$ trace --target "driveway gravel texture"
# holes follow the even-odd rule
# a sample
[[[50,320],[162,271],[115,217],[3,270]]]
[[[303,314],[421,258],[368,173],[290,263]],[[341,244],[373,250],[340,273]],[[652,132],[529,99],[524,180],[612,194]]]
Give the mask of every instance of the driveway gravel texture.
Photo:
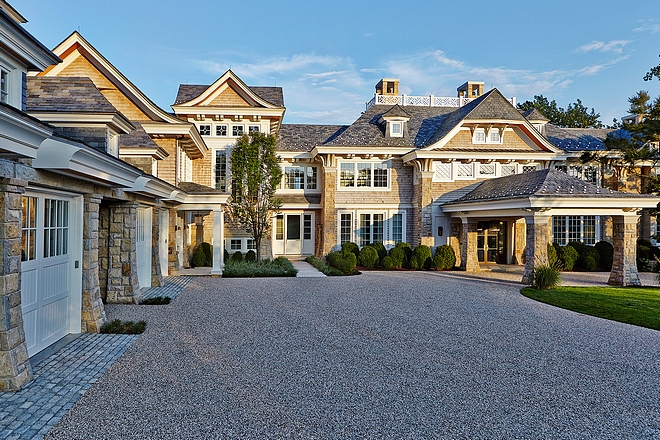
[[[660,438],[660,332],[570,312],[530,300],[519,294],[521,284],[464,278],[435,272],[368,272],[355,277],[242,279],[196,278],[177,299],[167,306],[108,306],[109,319],[147,319],[147,330],[46,436],[52,439],[171,439],[421,439],[434,438],[469,439],[520,438],[529,439]]]

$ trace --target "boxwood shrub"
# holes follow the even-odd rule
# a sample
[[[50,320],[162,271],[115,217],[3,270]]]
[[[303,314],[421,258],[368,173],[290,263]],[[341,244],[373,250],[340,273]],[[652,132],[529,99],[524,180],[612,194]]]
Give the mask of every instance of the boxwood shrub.
[[[598,251],[600,258],[600,266],[604,269],[609,271],[612,267],[613,261],[613,256],[614,248],[612,244],[606,241],[600,241],[593,247]]]
[[[399,268],[403,267],[406,260],[406,255],[403,247],[395,247],[390,250],[389,256],[392,260],[393,268]]]
[[[235,262],[242,262],[243,260],[243,254],[239,251],[237,251],[232,255],[231,260]]]
[[[347,251],[352,252],[355,256],[357,258],[359,257],[359,253],[360,251],[359,247],[356,243],[350,242],[346,242],[341,245],[341,250],[343,251]]]
[[[433,261],[433,265],[436,269],[441,270],[452,269],[456,262],[456,258],[455,253],[452,247],[446,244],[440,246],[436,248],[435,255]]]
[[[370,268],[375,267],[377,264],[379,259],[377,250],[371,246],[364,246],[359,253],[358,262],[360,266]]]
[[[398,242],[395,247],[403,249],[405,255],[405,259],[403,261],[403,267],[407,268],[411,268],[410,263],[412,257],[413,251],[411,245],[405,242]]]
[[[256,260],[256,254],[254,250],[249,250],[246,254],[244,259],[245,259],[246,262],[255,262]]]
[[[374,248],[377,252],[379,261],[382,261],[388,254],[387,250],[384,246],[382,242],[375,242],[370,245],[370,246]]]
[[[432,256],[431,251],[429,247],[425,245],[419,245],[414,249],[410,263],[411,268],[416,270],[427,269],[431,268],[432,262]]]
[[[387,270],[391,270],[395,268],[395,263],[392,257],[390,256],[386,256],[382,259],[381,263],[382,267]]]
[[[351,251],[341,250],[343,251],[338,251],[330,252],[326,257],[326,261],[333,267],[339,270],[346,275],[353,273],[357,264],[357,259],[354,253]]]

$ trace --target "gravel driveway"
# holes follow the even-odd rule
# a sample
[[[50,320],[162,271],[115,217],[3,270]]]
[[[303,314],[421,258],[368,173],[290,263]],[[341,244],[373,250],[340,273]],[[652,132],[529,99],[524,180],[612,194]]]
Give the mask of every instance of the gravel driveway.
[[[47,438],[173,438],[307,439],[542,438],[660,438],[660,333],[553,308],[520,296],[520,285],[427,273],[369,272],[357,277],[266,279],[196,278],[182,295],[167,306],[108,306],[109,318],[149,320],[147,330],[85,395],[49,434]]]

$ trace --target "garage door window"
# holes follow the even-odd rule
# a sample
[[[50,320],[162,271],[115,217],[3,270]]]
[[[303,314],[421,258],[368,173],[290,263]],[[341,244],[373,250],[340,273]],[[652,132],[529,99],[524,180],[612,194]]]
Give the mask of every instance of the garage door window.
[[[32,197],[22,196],[22,261],[30,261],[36,259],[36,239],[37,227],[36,223],[37,213],[37,197]]]
[[[69,202],[61,200],[45,199],[44,232],[44,258],[68,254],[68,241],[69,217],[68,219]]]

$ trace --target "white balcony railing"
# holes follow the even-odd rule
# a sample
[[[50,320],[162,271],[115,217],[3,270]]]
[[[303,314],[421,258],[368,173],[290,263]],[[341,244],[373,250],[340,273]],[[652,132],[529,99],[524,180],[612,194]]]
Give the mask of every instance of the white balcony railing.
[[[374,105],[393,105],[397,104],[403,106],[447,107],[461,107],[478,98],[450,97],[440,97],[432,95],[421,96],[399,95],[380,95],[376,94],[366,105],[367,110]],[[516,106],[516,98],[513,97],[508,100],[512,105]]]

